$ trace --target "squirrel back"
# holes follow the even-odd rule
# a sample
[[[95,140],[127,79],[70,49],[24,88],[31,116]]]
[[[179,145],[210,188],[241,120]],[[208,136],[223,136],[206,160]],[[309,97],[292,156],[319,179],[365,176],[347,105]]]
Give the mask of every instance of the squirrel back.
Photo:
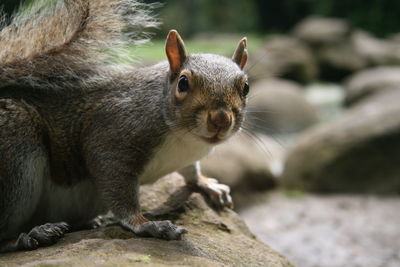
[[[110,70],[110,63],[106,63],[112,49],[130,44],[141,44],[147,40],[146,28],[158,26],[158,22],[151,13],[153,5],[143,3],[133,0],[73,0],[55,1],[37,0],[27,8],[23,8],[13,16],[9,25],[0,25],[0,80],[0,88],[6,86],[25,86],[41,88],[63,89],[75,86],[77,84],[84,85],[84,78]]]

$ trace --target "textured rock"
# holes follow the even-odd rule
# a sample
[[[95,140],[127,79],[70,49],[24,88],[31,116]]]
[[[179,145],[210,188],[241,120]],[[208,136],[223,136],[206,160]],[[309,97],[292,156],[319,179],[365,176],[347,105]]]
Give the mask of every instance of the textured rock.
[[[326,192],[360,192],[383,193],[400,193],[400,170],[397,165],[400,157],[400,90],[390,90],[366,99],[350,110],[345,113],[338,119],[330,123],[319,125],[305,132],[302,137],[288,155],[282,179],[285,185],[291,188],[298,188],[306,190]]]
[[[192,194],[183,186],[184,182],[180,176],[175,174],[165,177],[152,186],[145,186],[141,188],[142,193],[141,197],[144,211],[150,211],[156,218],[174,220],[176,224],[182,226],[190,232],[180,241],[166,241],[149,238],[138,238],[116,226],[107,227],[89,231],[74,232],[65,236],[60,242],[53,246],[32,251],[4,254],[0,255],[0,266],[179,266],[292,266],[286,259],[259,241],[253,236],[240,218],[231,210],[217,212],[209,208],[202,196],[196,193]]]
[[[346,103],[350,104],[354,103],[363,98],[370,95],[386,89],[396,87],[400,87],[400,67],[375,67],[377,68],[368,69],[361,72],[355,74],[349,78],[345,85],[347,93],[346,98]]]
[[[262,49],[250,54],[248,66],[252,66],[248,70],[250,78],[254,80],[279,76],[279,77],[297,81],[302,83],[306,83],[315,80],[317,77],[317,67],[311,51],[303,42],[293,37],[281,35],[275,35],[267,38],[265,44]]]
[[[248,111],[246,115],[246,120],[245,124],[254,131],[269,134],[274,134],[294,132],[304,129],[317,122],[317,115],[315,107],[307,101],[304,91],[301,86],[293,82],[277,79],[269,79],[256,82],[251,87],[248,106]]]

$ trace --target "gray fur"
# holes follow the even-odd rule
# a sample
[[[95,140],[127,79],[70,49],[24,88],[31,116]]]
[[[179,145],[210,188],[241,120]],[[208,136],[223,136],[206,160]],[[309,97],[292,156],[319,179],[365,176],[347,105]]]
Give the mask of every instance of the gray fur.
[[[246,100],[241,94],[242,85],[246,78],[239,66],[230,59],[215,55],[199,54],[187,56],[182,68],[193,73],[192,87],[197,96],[182,103],[175,98],[178,78],[172,75],[167,61],[145,68],[121,67],[111,64],[100,64],[104,58],[97,48],[97,44],[114,45],[114,38],[120,38],[121,22],[130,17],[130,25],[153,25],[153,21],[136,1],[107,0],[66,0],[64,4],[58,4],[35,20],[30,16],[16,20],[27,29],[34,28],[39,34],[48,29],[38,28],[40,20],[53,21],[68,6],[75,9],[76,13],[90,15],[76,29],[76,16],[71,25],[61,15],[61,26],[75,29],[74,38],[64,37],[69,42],[59,43],[62,38],[47,42],[53,45],[56,53],[34,37],[30,41],[36,43],[33,49],[24,51],[23,57],[7,58],[0,61],[0,147],[0,241],[17,237],[19,232],[27,232],[35,225],[65,221],[74,227],[90,219],[102,211],[109,209],[135,232],[170,239],[179,239],[185,231],[164,222],[155,222],[142,227],[146,220],[140,215],[140,206],[138,200],[138,189],[141,178],[153,180],[168,172],[197,160],[210,150],[212,145],[204,141],[199,133],[204,127],[204,112],[213,109],[223,109],[233,113],[235,123],[226,138],[240,128]],[[170,157],[172,153],[179,153],[181,158],[189,162],[163,161],[160,167],[164,172],[154,171],[154,161]],[[183,138],[184,142],[176,145],[189,144],[187,148],[169,150],[167,142]],[[115,31],[103,37],[101,26],[115,19],[119,22],[108,26]],[[0,49],[4,44],[5,36],[11,36],[7,31],[16,25],[11,25],[0,32]],[[23,47],[28,43],[18,44],[17,40],[26,30],[20,29],[10,40]],[[118,15],[127,4],[135,9],[133,13],[126,12],[128,17]],[[31,244],[26,235],[21,235],[22,244]],[[101,21],[90,26],[89,19]],[[66,9],[68,14],[73,15],[73,10]],[[202,142],[209,147],[203,151]],[[27,206],[26,199],[33,200]],[[9,51],[13,46],[6,46]]]
[[[23,85],[32,86],[42,89],[48,88],[61,90],[70,89],[80,82],[80,88],[84,89],[87,82],[83,77],[90,79],[89,87],[98,80],[103,80],[114,68],[123,69],[106,62],[110,57],[110,51],[105,51],[118,48],[122,48],[127,45],[137,45],[146,42],[148,38],[147,28],[157,27],[158,23],[151,12],[154,5],[146,4],[133,0],[57,0],[53,1],[43,0],[36,0],[33,4],[14,15],[10,25],[3,25],[0,35],[0,85]],[[131,69],[126,65],[124,72]]]

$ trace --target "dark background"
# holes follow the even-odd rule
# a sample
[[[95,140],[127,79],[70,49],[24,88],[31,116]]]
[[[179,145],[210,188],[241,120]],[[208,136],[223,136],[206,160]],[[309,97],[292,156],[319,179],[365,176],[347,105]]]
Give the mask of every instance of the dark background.
[[[160,0],[161,6],[157,11],[161,16],[165,28],[178,28],[187,36],[200,32],[250,32],[261,33],[280,32],[289,30],[301,19],[312,14],[333,17],[345,18],[352,25],[369,31],[380,37],[399,31],[400,27],[399,15],[400,5],[400,0],[351,0],[347,1],[339,0],[244,0]],[[0,2],[6,13],[10,14],[24,0],[1,0]],[[154,3],[155,1],[146,0],[145,2]]]

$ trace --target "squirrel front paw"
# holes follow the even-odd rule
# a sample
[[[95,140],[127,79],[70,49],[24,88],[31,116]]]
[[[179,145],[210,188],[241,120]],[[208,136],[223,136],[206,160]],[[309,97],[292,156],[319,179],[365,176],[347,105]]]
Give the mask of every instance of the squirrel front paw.
[[[165,240],[180,240],[184,234],[188,231],[184,229],[175,225],[169,220],[161,221],[145,221],[140,224],[134,223],[135,224],[130,223],[126,220],[122,220],[121,225],[125,228],[131,231],[136,235],[142,237],[153,237]]]
[[[220,184],[217,180],[213,178],[209,178],[202,176],[200,176],[199,181],[198,179],[196,187],[197,186],[199,190],[203,193],[211,200],[212,204],[218,208],[222,208],[227,207],[232,209],[233,207],[233,203],[232,198],[230,195],[230,187],[224,184]]]

